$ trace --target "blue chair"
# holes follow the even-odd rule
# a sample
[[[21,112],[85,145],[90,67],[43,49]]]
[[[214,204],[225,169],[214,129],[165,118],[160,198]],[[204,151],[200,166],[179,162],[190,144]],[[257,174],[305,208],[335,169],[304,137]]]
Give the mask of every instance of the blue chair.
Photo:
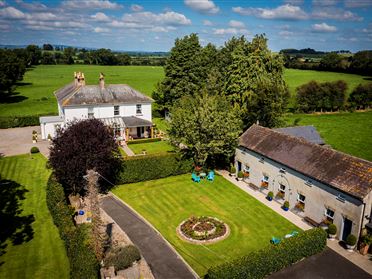
[[[271,243],[275,245],[279,244],[281,241],[281,239],[275,237],[271,237],[273,238],[270,240],[270,244]]]
[[[293,236],[297,236],[299,233],[296,231],[292,231],[291,235]]]
[[[210,181],[214,181],[214,172],[212,171],[211,170],[208,174],[207,179]]]
[[[198,182],[199,184],[200,180],[200,177],[198,176],[194,173],[192,173],[192,179],[194,182]]]

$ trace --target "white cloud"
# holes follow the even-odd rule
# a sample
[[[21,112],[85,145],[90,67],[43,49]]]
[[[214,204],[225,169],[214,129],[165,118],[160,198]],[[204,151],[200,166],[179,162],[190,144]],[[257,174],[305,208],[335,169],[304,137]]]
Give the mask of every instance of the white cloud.
[[[333,6],[338,5],[336,4],[340,1],[338,0],[313,0],[312,3],[315,6]]]
[[[237,28],[245,28],[245,24],[243,22],[234,20],[230,20],[229,25],[230,27]]]
[[[88,25],[82,22],[76,21],[46,21],[34,20],[26,19],[28,20],[24,20],[25,27],[28,29],[35,30],[53,30],[74,29],[81,29],[86,28],[89,26]]]
[[[106,22],[110,21],[110,18],[105,14],[101,12],[97,12],[96,14],[92,15],[91,16],[92,19],[99,22]]]
[[[372,1],[370,0],[345,0],[344,3],[345,7],[350,8],[363,8],[372,6]]]
[[[141,25],[154,24],[159,24],[175,26],[180,25],[190,25],[192,20],[188,19],[185,15],[175,12],[171,11],[168,11],[168,12],[156,14],[151,12],[141,12],[133,14],[124,14],[123,18],[122,18],[125,23],[137,23]]]
[[[185,5],[196,11],[203,13],[215,14],[219,12],[220,8],[215,5],[213,1],[209,0],[184,0]]]
[[[270,19],[296,20],[300,20],[307,19],[308,17],[307,13],[299,7],[288,4],[286,4],[273,9],[257,8],[247,7],[249,8],[237,7],[233,7],[232,10],[236,13],[243,15],[250,15],[255,16],[259,18]]]
[[[2,7],[6,6],[6,2],[1,0],[0,1],[0,7]]]
[[[231,35],[246,34],[250,34],[250,33],[247,29],[243,28],[242,29],[234,28],[223,28],[219,29],[214,29],[213,34],[216,35]]]
[[[110,29],[106,28],[98,27],[96,27],[92,30],[96,33],[106,33],[110,32]]]
[[[290,31],[285,31],[287,30],[283,31],[280,31],[279,34],[280,36],[284,36],[287,37],[293,35],[294,33]]]
[[[66,1],[62,1],[62,7],[69,9],[75,9],[82,10],[87,9],[85,10],[98,9],[111,9],[109,10],[118,9],[122,7],[122,6],[116,3],[112,2],[108,0],[70,0]]]
[[[0,17],[11,19],[22,19],[26,17],[26,14],[19,10],[13,7],[6,7],[8,8],[1,9],[0,12]]]
[[[57,18],[58,17],[54,14],[49,12],[39,12],[41,13],[37,13],[27,14],[26,18],[34,20],[47,21],[56,20]]]
[[[139,12],[143,10],[143,6],[136,4],[132,4],[131,6],[131,10],[135,12]]]
[[[336,26],[332,26],[327,24],[323,22],[324,23],[314,24],[312,26],[312,30],[316,32],[336,32],[337,30]]]
[[[356,14],[349,11],[344,10],[336,8],[326,7],[325,8],[314,10],[312,14],[312,17],[316,19],[331,19],[343,21],[362,21],[364,17],[361,17]]]
[[[304,0],[284,0],[285,5],[286,4],[289,4],[297,6],[303,5],[304,4]]]
[[[30,11],[40,11],[47,10],[48,8],[47,6],[39,2],[33,2],[29,3],[25,2],[22,0],[15,0],[16,3],[21,7]]]
[[[212,22],[209,20],[203,20],[203,25],[206,26],[213,26],[214,25],[213,22]]]

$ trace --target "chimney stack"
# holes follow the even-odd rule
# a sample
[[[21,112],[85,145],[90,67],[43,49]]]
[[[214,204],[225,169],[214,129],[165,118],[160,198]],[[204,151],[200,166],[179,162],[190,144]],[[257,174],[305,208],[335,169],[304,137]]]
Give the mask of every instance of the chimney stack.
[[[74,72],[74,83],[76,87],[78,84],[78,77],[76,72]]]
[[[104,74],[101,72],[99,76],[99,87],[102,89],[104,89],[105,84],[104,79]]]
[[[84,73],[80,72],[78,72],[77,75],[77,83],[78,87],[79,85],[81,86],[85,85],[85,78]]]

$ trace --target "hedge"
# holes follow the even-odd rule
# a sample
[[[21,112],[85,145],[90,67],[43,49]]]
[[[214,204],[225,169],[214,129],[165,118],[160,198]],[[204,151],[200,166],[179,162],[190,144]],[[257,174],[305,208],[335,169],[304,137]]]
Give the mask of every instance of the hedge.
[[[34,148],[33,146],[30,150],[30,154],[31,153],[35,154],[33,153],[39,153],[40,152],[39,148],[34,146]]]
[[[141,139],[130,141],[127,142],[128,145],[138,144],[147,143],[153,142],[157,142],[161,141],[161,138],[148,138],[146,139]]]
[[[122,169],[117,176],[117,184],[121,184],[138,182],[162,178],[174,175],[178,175],[190,172],[192,168],[192,161],[183,159],[176,153],[167,153],[165,154],[158,154],[138,156],[125,157]]]
[[[139,251],[137,247],[133,245],[129,245],[125,246],[120,246],[116,248],[109,252],[105,259],[105,266],[114,266],[117,271],[125,269],[131,266],[135,262],[140,260],[141,256]]]
[[[245,279],[249,278],[260,279],[270,274],[278,271],[305,258],[323,251],[326,246],[327,233],[322,228],[315,228],[304,232],[303,232],[298,235],[281,241],[281,243],[277,245],[271,245],[263,249],[251,253],[246,256],[239,258],[235,260],[209,269],[205,278],[213,279],[216,278],[232,278],[236,279],[240,278]]]
[[[67,203],[63,188],[55,179],[52,175],[49,179],[47,186],[47,204],[55,225],[57,226],[61,237],[65,244],[66,249],[70,264],[70,278],[74,279],[85,278],[98,278],[99,270],[99,264],[93,252],[88,245],[89,241],[88,232],[90,228],[86,224],[75,227],[74,223],[72,218],[74,211]]]
[[[35,115],[31,116],[1,116],[0,119],[0,129],[12,128],[16,127],[35,126],[41,125],[40,124],[39,118],[40,116],[38,115]]]

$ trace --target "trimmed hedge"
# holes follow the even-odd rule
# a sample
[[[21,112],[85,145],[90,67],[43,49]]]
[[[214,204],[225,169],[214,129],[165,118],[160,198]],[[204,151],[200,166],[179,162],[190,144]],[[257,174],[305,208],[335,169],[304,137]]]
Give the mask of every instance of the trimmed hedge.
[[[310,230],[302,232],[297,236],[282,240],[280,244],[276,245],[271,245],[266,248],[256,251],[235,260],[209,269],[205,278],[213,279],[216,278],[232,278],[236,279],[240,278],[244,279],[249,278],[260,279],[270,274],[278,271],[302,259],[323,251],[326,246],[327,233],[322,228],[315,228]]]
[[[88,245],[89,241],[88,232],[90,228],[86,224],[75,227],[74,223],[72,218],[74,211],[67,203],[63,188],[55,179],[52,175],[49,179],[47,186],[47,205],[52,216],[53,220],[59,231],[61,237],[64,242],[70,263],[70,278],[74,279],[87,278],[98,278],[99,270],[99,264],[92,250]]]
[[[34,146],[34,148],[33,146],[30,150],[30,152],[34,154],[35,153],[39,153],[40,152],[39,148]]]
[[[31,116],[1,116],[0,119],[0,129],[12,128],[16,127],[35,126],[41,125],[40,124],[39,118],[40,116],[38,115],[35,115]]]
[[[178,154],[174,153],[167,153],[165,154],[160,154],[137,156],[125,157],[122,169],[117,176],[117,184],[121,184],[138,182],[168,177],[168,176],[184,174],[190,172],[192,168],[192,160],[186,160],[181,158]]]
[[[123,246],[115,248],[111,251],[109,252],[104,261],[106,267],[107,266],[114,266],[116,271],[122,270],[127,268],[131,266],[136,261],[140,261],[141,257],[140,253],[137,247],[133,245],[126,245],[128,246]]]
[[[157,142],[161,141],[161,138],[147,138],[145,139],[141,139],[130,141],[127,142],[128,145],[138,144],[147,143],[153,142]]]

